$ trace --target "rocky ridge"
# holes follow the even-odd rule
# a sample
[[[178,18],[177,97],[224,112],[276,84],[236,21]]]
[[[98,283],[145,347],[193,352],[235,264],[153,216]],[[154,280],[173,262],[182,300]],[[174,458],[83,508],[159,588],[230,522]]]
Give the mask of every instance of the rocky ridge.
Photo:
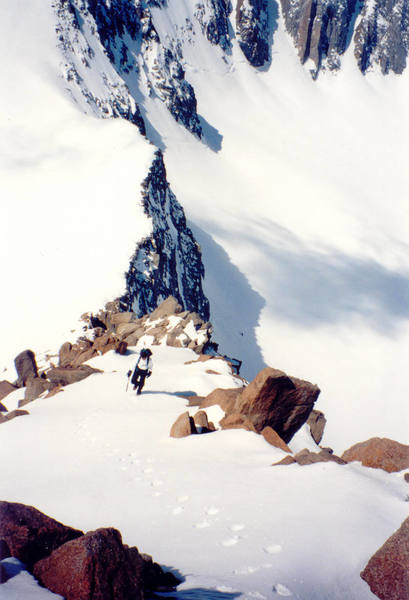
[[[57,42],[61,53],[61,68],[70,93],[81,109],[104,118],[124,118],[137,126],[142,135],[147,135],[157,144],[154,124],[149,124],[144,102],[147,98],[158,98],[175,119],[199,139],[204,138],[203,123],[198,113],[196,96],[193,86],[186,78],[186,66],[200,69],[196,54],[190,50],[203,42],[217,48],[224,63],[233,68],[232,46],[235,38],[246,60],[255,68],[266,68],[271,60],[278,9],[275,0],[238,0],[234,13],[230,0],[204,0],[189,8],[184,16],[173,11],[173,7],[161,0],[119,0],[115,2],[88,0],[54,0]],[[379,68],[383,74],[403,72],[406,67],[409,48],[409,6],[407,0],[306,0],[280,0],[281,10],[286,29],[292,39],[301,62],[306,64],[315,79],[322,70],[335,71],[341,67],[342,56],[350,47],[362,73]],[[168,29],[163,28],[164,19],[170,24]]]
[[[158,149],[147,177],[142,184],[142,199],[144,211],[152,221],[152,234],[138,244],[126,275],[126,293],[122,299],[121,309],[133,312],[139,317],[151,312],[167,297],[174,296],[185,310],[198,313],[202,319],[208,320],[210,315],[209,302],[203,292],[202,281],[204,277],[204,267],[202,261],[200,248],[186,222],[184,211],[170,187],[167,178],[162,152]]]

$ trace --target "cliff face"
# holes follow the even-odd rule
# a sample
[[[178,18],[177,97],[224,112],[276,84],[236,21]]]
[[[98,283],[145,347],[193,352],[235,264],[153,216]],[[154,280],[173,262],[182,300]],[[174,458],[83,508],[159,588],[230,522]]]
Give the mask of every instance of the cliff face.
[[[210,42],[215,45],[219,45],[225,52],[230,52],[231,48],[231,40],[229,16],[233,10],[229,0],[205,0],[196,5],[195,16],[201,26],[202,31]]]
[[[392,71],[398,74],[402,73],[406,67],[409,47],[409,2],[405,0],[365,0],[362,12],[362,18],[356,29],[354,38],[355,48],[355,55],[360,69],[364,73],[370,68],[378,64],[384,75]]]
[[[203,292],[202,283],[204,272],[200,249],[191,231],[187,226],[184,211],[171,190],[166,178],[166,172],[162,153],[158,150],[148,175],[142,185],[142,194],[144,211],[152,220],[152,234],[138,245],[126,274],[126,293],[122,300],[122,309],[134,312],[138,317],[151,312],[168,296],[174,296],[185,310],[198,313],[206,322],[209,318],[209,303]]]
[[[196,98],[192,86],[186,81],[184,70],[177,55],[161,41],[153,23],[151,10],[160,8],[165,4],[160,0],[118,0],[114,2],[107,0],[55,0],[54,7],[57,17],[57,36],[63,59],[63,71],[74,99],[88,112],[93,112],[102,117],[122,117],[137,125],[143,135],[147,130],[138,104],[144,94],[160,98],[174,118],[200,139],[202,131],[196,108]]]
[[[287,30],[293,38],[302,64],[309,60],[312,62],[312,73],[315,77],[322,66],[332,70],[340,67],[340,56],[346,51],[356,5],[356,0],[308,0],[304,2],[297,0],[280,0]]]
[[[236,30],[241,50],[251,65],[255,67],[260,67],[269,62],[270,58],[270,30],[269,5],[268,0],[238,0],[236,12]]]

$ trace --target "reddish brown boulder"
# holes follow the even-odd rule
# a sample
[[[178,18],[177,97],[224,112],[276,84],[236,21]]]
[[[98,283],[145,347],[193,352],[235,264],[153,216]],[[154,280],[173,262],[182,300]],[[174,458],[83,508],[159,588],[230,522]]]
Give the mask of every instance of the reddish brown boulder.
[[[261,432],[266,426],[272,427],[287,444],[296,432],[307,421],[320,392],[319,388],[311,383],[288,376],[282,371],[267,367],[260,372],[256,377],[242,392],[235,403],[234,412],[244,415],[252,422],[257,432]]]
[[[387,438],[372,438],[364,442],[356,444],[342,454],[342,459],[348,462],[359,461],[365,466],[375,468],[379,468],[389,472],[395,472],[400,471],[409,467],[409,446],[401,444]]]
[[[33,573],[40,583],[56,594],[60,594],[67,600],[143,600],[142,569],[142,559],[138,559],[134,548],[131,555],[123,545],[120,532],[112,528],[104,528],[89,533],[77,539],[67,542],[56,550],[48,557],[36,563]]]
[[[311,436],[317,445],[319,445],[322,439],[326,423],[326,419],[324,413],[320,411],[313,409],[310,414],[307,420],[307,423],[310,429]]]
[[[327,450],[322,450],[317,453],[312,452],[307,449],[303,449],[295,455],[286,457],[280,461],[273,464],[273,466],[286,465],[294,463],[298,463],[299,465],[304,466],[321,462],[334,462],[343,465],[347,463],[337,456],[333,454]]]
[[[93,368],[88,365],[81,365],[75,368],[66,367],[66,368],[61,367],[57,367],[50,369],[47,373],[47,378],[53,383],[64,385],[68,385],[82,380],[94,373],[101,373],[101,371],[97,369]]]
[[[292,454],[291,450],[288,446],[272,428],[268,426],[262,430],[261,434],[267,442],[273,446],[278,448],[288,453]]]
[[[24,387],[26,383],[29,378],[38,376],[38,372],[34,353],[30,350],[25,350],[18,355],[14,360],[15,366],[18,376],[17,387]]]
[[[0,400],[2,400],[9,394],[19,388],[16,387],[16,386],[5,380],[4,380],[0,382]]]
[[[29,570],[38,561],[47,556],[57,548],[68,541],[83,535],[81,531],[66,526],[45,515],[33,507],[4,501],[0,501],[0,537],[8,546],[11,555],[25,563]]]
[[[200,404],[200,408],[207,408],[215,405],[219,405],[226,414],[232,412],[236,401],[238,397],[242,392],[242,388],[233,388],[227,389],[217,388],[206,397]]]
[[[20,416],[24,416],[29,414],[29,412],[25,410],[21,410],[17,409],[6,413],[4,414],[0,414],[0,424],[4,423],[13,419]]]
[[[179,416],[175,422],[171,427],[170,436],[176,438],[180,438],[189,436],[189,435],[197,433],[194,421],[192,417],[190,417],[188,411]]]
[[[409,517],[402,525],[385,543],[372,557],[363,571],[362,570],[361,576],[367,583],[374,594],[382,600],[403,600],[409,598]]]
[[[110,315],[110,323],[113,325],[118,325],[124,323],[128,323],[135,318],[135,314],[131,312],[121,312],[119,313],[115,313]]]
[[[230,429],[243,429],[257,433],[258,433],[255,428],[252,422],[245,416],[239,413],[230,413],[232,414],[227,414],[224,418],[220,420],[219,424],[223,430]]]

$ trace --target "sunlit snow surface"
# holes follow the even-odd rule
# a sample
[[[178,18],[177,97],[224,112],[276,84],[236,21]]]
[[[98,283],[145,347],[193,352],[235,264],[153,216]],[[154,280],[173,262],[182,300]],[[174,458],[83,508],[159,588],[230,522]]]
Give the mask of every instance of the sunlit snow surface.
[[[1,497],[30,504],[68,525],[87,531],[106,526],[118,527],[125,542],[153,555],[164,566],[177,570],[185,580],[172,597],[183,599],[278,598],[285,590],[301,600],[369,600],[373,596],[358,574],[372,554],[407,516],[406,485],[402,475],[367,469],[356,464],[344,466],[327,463],[305,466],[270,466],[285,455],[256,434],[240,430],[221,431],[177,440],[169,437],[170,426],[183,411],[195,412],[176,393],[206,394],[216,386],[229,387],[237,385],[222,362],[211,368],[220,374],[207,374],[208,363],[184,364],[196,358],[193,351],[163,347],[153,347],[154,370],[141,396],[126,387],[126,371],[135,364],[137,353],[121,357],[112,352],[89,363],[105,372],[96,374],[49,399],[40,399],[27,406],[31,414],[2,425]],[[0,599],[8,599],[7,591],[20,585],[18,576],[0,587]],[[306,445],[306,431],[301,431],[290,445],[295,450]],[[23,392],[17,391],[7,400],[12,409]],[[212,408],[207,411],[216,424],[222,413]]]
[[[385,435],[407,444],[409,416],[407,365],[409,361],[408,193],[408,75],[382,77],[373,72],[363,79],[348,51],[339,74],[323,74],[313,83],[279,23],[270,69],[258,72],[249,67],[234,41],[231,62],[223,62],[219,50],[202,39],[184,49],[186,78],[194,86],[208,144],[199,142],[177,124],[157,99],[146,99],[144,108],[164,149],[169,181],[202,248],[216,340],[223,351],[243,360],[243,373],[250,379],[265,363],[319,384],[322,391],[317,407],[325,411],[328,422],[323,442],[340,453],[354,442]],[[1,497],[33,505],[67,524],[87,530],[106,525],[119,527],[127,544],[134,544],[186,578],[176,597],[184,599],[272,598],[289,595],[304,600],[365,600],[373,597],[358,575],[368,559],[408,514],[402,477],[349,465],[318,464],[307,467],[269,467],[283,455],[254,434],[236,430],[172,441],[168,435],[173,420],[187,408],[174,391],[204,392],[233,385],[229,376],[204,374],[205,366],[184,365],[191,352],[155,349],[155,370],[141,399],[125,392],[125,373],[135,358],[106,357],[94,362],[107,372],[75,385],[50,400],[39,400],[28,407],[31,414],[1,426]],[[45,2],[0,4],[0,52],[1,60],[0,129],[2,321],[0,367],[4,379],[15,380],[12,360],[19,350],[55,351],[76,326],[80,313],[96,309],[122,292],[123,276],[137,240],[150,231],[140,205],[140,183],[147,173],[154,150],[129,123],[88,118],[75,105],[60,74],[52,11]],[[165,12],[153,11],[159,34],[191,10],[190,3],[169,1]],[[20,598],[23,573],[0,587],[0,599]],[[295,451],[311,443],[303,429],[292,443]],[[50,597],[36,587],[36,599]],[[6,401],[17,404],[21,391]]]

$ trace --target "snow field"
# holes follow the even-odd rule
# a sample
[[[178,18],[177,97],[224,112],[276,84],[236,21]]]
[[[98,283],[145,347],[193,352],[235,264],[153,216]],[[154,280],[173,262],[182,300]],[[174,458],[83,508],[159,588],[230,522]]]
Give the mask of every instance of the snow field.
[[[240,430],[223,431],[181,439],[169,438],[170,426],[183,411],[195,412],[175,392],[194,392],[204,396],[216,386],[231,387],[237,384],[226,368],[217,375],[205,373],[209,363],[184,364],[195,357],[193,351],[153,346],[154,369],[140,398],[126,386],[126,373],[136,360],[136,353],[123,357],[110,353],[89,362],[104,371],[69,387],[51,399],[40,399],[26,406],[31,415],[16,419],[2,426],[2,497],[32,505],[63,522],[86,531],[105,526],[116,526],[122,533],[124,542],[152,555],[161,565],[178,570],[186,580],[178,589],[177,598],[274,598],[287,593],[304,600],[341,599],[361,600],[373,597],[359,577],[359,573],[371,555],[407,515],[405,483],[401,475],[366,469],[355,464],[344,466],[321,464],[304,467],[270,467],[285,454],[268,445],[261,436]],[[290,445],[295,451],[307,441],[306,430],[301,430]],[[0,597],[11,587],[19,585],[21,574],[0,587]],[[22,392],[18,391],[10,398],[8,409],[13,408]],[[223,415],[213,408],[208,410],[210,419]]]

